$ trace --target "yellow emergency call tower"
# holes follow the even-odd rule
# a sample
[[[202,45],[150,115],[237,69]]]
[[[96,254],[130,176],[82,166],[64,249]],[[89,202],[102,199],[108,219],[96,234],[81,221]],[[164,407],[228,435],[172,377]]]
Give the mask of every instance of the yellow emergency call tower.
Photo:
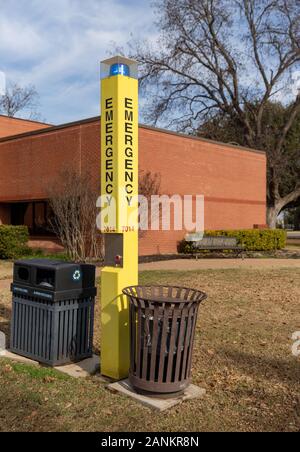
[[[122,289],[128,286],[138,284],[138,94],[137,63],[133,60],[121,56],[117,56],[106,60],[101,63],[101,212],[100,227],[105,239],[105,266],[101,273],[101,303],[102,307],[101,320],[101,374],[114,379],[121,379],[127,377],[129,369],[129,308],[127,299],[122,293]]]

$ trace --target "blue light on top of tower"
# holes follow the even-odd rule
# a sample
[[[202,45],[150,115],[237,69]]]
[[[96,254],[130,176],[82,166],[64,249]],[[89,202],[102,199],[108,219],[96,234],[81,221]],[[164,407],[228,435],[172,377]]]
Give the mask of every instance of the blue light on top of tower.
[[[128,65],[121,63],[116,63],[110,66],[110,76],[121,75],[126,76],[130,76],[130,70]]]

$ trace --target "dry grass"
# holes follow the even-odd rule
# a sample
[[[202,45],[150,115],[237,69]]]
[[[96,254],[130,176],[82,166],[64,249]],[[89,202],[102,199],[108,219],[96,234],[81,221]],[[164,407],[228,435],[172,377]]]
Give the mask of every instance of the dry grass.
[[[4,360],[0,360],[0,430],[51,431],[57,430],[112,431],[300,431],[300,361],[291,354],[291,334],[300,329],[299,301],[300,297],[300,269],[278,269],[273,270],[209,270],[193,272],[142,272],[140,279],[141,283],[157,282],[202,288],[209,294],[209,298],[201,308],[197,327],[192,378],[194,383],[207,388],[207,396],[203,399],[185,403],[164,414],[154,413],[127,398],[109,393],[96,376],[82,381],[71,379],[51,370],[12,363]],[[0,302],[0,331],[9,316],[9,293],[1,294]],[[99,341],[99,321],[96,325],[96,337]],[[99,315],[99,303],[97,309]]]
[[[13,265],[11,262],[5,261],[0,261],[0,280],[6,279],[11,277],[13,269]]]

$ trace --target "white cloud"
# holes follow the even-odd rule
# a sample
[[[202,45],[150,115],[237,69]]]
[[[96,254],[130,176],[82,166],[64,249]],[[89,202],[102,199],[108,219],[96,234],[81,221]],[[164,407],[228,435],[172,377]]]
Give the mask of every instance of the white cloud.
[[[0,71],[0,96],[3,96],[5,94],[6,88],[6,77],[4,72]]]
[[[24,60],[25,59],[30,58],[35,55],[39,55],[43,48],[43,43],[38,33],[29,25],[23,24],[12,19],[8,21],[3,15],[0,19],[0,49],[1,59],[5,58],[13,60],[20,59]]]
[[[83,0],[20,0],[0,1],[1,7],[0,30],[0,68],[6,72],[8,81],[16,81],[22,84],[34,83],[41,97],[41,113],[49,122],[58,123],[82,118],[99,113],[99,63],[115,47],[126,47],[126,43],[132,36],[136,39],[154,38],[153,26],[154,16],[148,0]]]

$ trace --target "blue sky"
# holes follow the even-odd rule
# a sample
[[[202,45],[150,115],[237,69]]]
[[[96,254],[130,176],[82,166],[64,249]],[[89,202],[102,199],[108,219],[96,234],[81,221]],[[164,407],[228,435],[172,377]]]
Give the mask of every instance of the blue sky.
[[[97,115],[99,114],[99,62],[108,57],[115,47],[126,47],[126,43],[133,37],[138,40],[149,39],[154,42],[156,38],[154,24],[155,17],[150,0],[0,0],[0,71],[5,73],[7,82],[16,82],[21,85],[34,84],[40,96],[39,112],[48,123],[58,124]]]

